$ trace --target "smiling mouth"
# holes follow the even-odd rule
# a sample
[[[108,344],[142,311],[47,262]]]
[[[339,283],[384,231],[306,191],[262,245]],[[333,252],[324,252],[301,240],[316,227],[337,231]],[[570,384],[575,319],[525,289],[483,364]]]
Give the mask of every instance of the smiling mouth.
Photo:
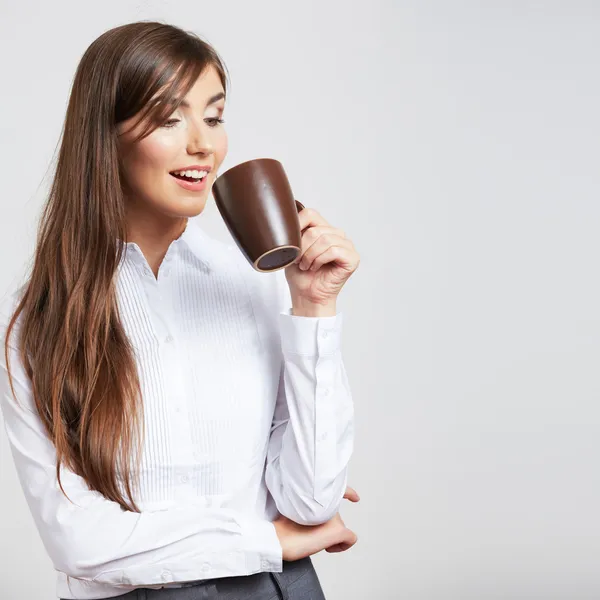
[[[205,180],[208,175],[208,174],[201,178],[198,178],[188,177],[184,175],[175,174],[173,173],[169,173],[169,174],[178,179],[179,179],[190,182],[199,182]]]

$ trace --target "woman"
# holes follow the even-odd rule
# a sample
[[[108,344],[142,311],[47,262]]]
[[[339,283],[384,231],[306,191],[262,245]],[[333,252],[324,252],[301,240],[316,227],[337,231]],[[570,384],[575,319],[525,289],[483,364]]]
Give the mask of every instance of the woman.
[[[162,599],[324,598],[310,556],[321,550],[342,551],[354,545],[357,536],[345,527],[337,511],[343,498],[358,501],[357,492],[345,486],[353,442],[353,403],[340,351],[341,315],[336,312],[336,296],[360,262],[352,242],[311,208],[301,211],[302,251],[298,262],[269,275],[255,272],[235,246],[215,240],[187,219],[201,213],[228,146],[222,117],[227,93],[225,69],[213,48],[193,34],[163,23],[137,22],[110,29],[91,44],[78,65],[67,111],[55,175],[40,225],[32,272],[26,284],[11,294],[2,306],[4,343],[1,406],[18,475],[39,533],[58,574],[56,595],[63,599],[116,597]],[[206,184],[200,192],[184,189],[176,180],[204,177]]]

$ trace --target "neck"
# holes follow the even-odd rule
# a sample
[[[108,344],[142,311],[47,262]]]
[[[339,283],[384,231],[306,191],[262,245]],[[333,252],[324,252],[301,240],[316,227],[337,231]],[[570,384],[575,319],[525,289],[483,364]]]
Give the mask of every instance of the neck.
[[[180,237],[187,226],[188,217],[181,217],[170,219],[164,215],[154,218],[146,213],[142,215],[128,215],[127,222],[127,242],[134,242],[139,246],[155,276],[157,278],[160,265],[171,243]]]

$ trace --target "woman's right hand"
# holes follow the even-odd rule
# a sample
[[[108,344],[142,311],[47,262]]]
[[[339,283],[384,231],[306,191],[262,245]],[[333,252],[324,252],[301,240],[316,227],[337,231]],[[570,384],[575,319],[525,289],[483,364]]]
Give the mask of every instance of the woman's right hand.
[[[287,561],[294,561],[315,554],[324,549],[330,552],[338,552],[346,550],[353,546],[358,539],[355,533],[346,527],[338,511],[333,518],[322,524],[313,526],[301,525],[282,515],[273,521],[282,549],[282,558]],[[352,488],[348,488],[344,497],[354,502],[359,501],[359,496]]]

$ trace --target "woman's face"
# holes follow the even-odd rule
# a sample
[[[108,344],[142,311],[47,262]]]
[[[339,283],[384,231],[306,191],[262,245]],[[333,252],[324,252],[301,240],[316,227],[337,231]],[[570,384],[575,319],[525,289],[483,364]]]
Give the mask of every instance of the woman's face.
[[[179,219],[198,215],[202,212],[218,170],[227,152],[227,136],[223,125],[219,122],[224,110],[225,99],[219,96],[224,90],[216,70],[211,66],[203,72],[185,97],[187,105],[182,105],[170,115],[169,120],[136,144],[130,143],[141,128],[141,124],[136,124],[137,115],[119,124],[118,129],[127,210],[138,217],[143,213]],[[194,191],[183,188],[171,173],[193,165],[209,166],[211,170],[206,176],[206,183],[201,191]]]

